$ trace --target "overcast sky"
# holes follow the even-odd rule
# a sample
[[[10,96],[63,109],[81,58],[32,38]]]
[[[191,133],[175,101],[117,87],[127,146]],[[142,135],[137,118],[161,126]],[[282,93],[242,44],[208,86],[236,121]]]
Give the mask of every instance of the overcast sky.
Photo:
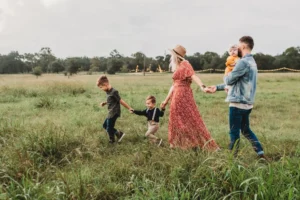
[[[179,44],[185,46],[189,55],[198,52],[212,51],[222,54],[227,50],[230,44],[237,43],[239,38],[244,35],[251,35],[255,42],[255,52],[261,52],[273,55],[281,53],[289,46],[300,46],[300,27],[299,23],[300,15],[300,0],[254,0],[250,1],[232,0],[0,0],[0,54],[6,54],[13,50],[17,50],[21,53],[29,53],[38,52],[41,47],[50,47],[57,57],[84,56],[107,56],[111,50],[116,49],[123,55],[128,56],[137,51],[142,51],[148,56],[164,55],[165,50]]]

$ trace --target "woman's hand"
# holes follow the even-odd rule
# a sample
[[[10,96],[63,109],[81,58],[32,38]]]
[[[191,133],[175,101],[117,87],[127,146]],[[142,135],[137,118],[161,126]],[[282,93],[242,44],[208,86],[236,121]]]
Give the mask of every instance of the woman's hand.
[[[168,101],[163,101],[160,106],[162,108],[160,109],[165,109],[165,108],[168,103]]]
[[[217,88],[215,87],[217,86],[208,86],[210,87],[206,87],[204,91],[207,93],[215,93]]]
[[[200,89],[204,92],[206,92],[205,88],[206,90],[206,86],[204,84],[200,86]]]

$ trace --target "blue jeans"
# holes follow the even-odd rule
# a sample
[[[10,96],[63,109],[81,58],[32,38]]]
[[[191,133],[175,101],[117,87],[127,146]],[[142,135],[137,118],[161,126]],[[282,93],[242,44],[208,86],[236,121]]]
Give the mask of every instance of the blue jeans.
[[[117,115],[115,115],[111,118],[106,118],[106,119],[103,124],[103,128],[105,129],[109,136],[110,142],[115,142],[115,135],[119,134],[118,133],[118,131],[114,128],[115,124],[116,121],[119,116],[120,115],[115,114]]]
[[[240,130],[244,136],[250,141],[254,149],[258,155],[263,155],[264,153],[262,146],[256,136],[252,131],[250,128],[249,118],[250,112],[251,114],[252,109],[248,110],[241,109],[234,107],[230,107],[229,110],[229,115],[230,135],[230,142],[229,149],[231,150],[235,149],[234,155],[235,154],[236,155],[238,151],[239,147],[240,135]]]

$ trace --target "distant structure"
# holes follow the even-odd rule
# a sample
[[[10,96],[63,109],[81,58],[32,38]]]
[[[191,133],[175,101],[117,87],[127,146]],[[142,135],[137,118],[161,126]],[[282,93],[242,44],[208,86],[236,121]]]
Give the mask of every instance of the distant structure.
[[[158,65],[158,69],[161,74],[163,71],[160,66],[161,65]]]
[[[136,71],[135,71],[137,74],[138,70],[138,64],[136,67]]]

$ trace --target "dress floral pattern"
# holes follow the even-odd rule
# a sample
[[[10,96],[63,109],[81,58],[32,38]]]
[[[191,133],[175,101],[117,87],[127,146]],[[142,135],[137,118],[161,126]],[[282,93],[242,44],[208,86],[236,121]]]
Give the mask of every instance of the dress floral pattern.
[[[168,131],[168,136],[171,147],[179,147],[183,149],[194,147],[200,147],[206,150],[216,150],[219,148],[215,141],[211,137],[209,132],[205,125],[199,112],[196,103],[194,99],[192,90],[190,86],[191,84],[191,76],[195,74],[194,70],[188,61],[182,61],[175,71],[173,75],[173,92],[171,97],[170,110],[169,122]]]

